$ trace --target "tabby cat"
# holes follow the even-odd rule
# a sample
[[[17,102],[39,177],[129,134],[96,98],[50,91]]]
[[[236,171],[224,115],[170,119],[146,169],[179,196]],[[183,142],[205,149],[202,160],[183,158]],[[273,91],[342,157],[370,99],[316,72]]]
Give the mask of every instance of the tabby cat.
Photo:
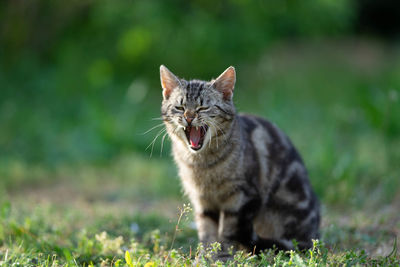
[[[287,136],[271,122],[252,115],[237,114],[232,99],[236,78],[235,67],[229,67],[216,79],[210,81],[186,80],[177,77],[164,66],[160,66],[160,75],[163,92],[162,117],[172,142],[173,155],[179,169],[179,173],[184,189],[194,208],[199,240],[206,245],[217,241],[221,243],[224,252],[231,247],[257,252],[270,248],[289,250],[294,248],[292,240],[296,240],[298,247],[303,250],[312,246],[312,239],[318,239],[320,215],[318,201],[311,187],[303,161]]]

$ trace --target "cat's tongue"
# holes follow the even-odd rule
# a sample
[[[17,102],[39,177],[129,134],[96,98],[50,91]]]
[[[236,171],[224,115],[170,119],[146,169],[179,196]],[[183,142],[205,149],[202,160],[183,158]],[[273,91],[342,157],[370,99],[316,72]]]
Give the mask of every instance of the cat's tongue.
[[[199,147],[199,142],[201,138],[201,129],[198,127],[191,127],[190,134],[190,143],[192,147],[197,148]]]

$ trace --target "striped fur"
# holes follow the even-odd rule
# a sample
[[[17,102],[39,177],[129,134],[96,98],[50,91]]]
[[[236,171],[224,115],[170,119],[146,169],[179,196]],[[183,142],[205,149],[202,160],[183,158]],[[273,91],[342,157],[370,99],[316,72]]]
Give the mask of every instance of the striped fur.
[[[319,206],[318,201],[311,187],[303,161],[287,136],[273,124],[261,118],[251,115],[237,114],[232,101],[235,79],[235,70],[231,67],[215,80],[208,82],[196,80],[187,81],[176,77],[165,66],[160,67],[163,90],[162,115],[169,135],[172,140],[173,155],[178,167],[183,186],[194,207],[199,240],[205,244],[220,241],[224,250],[232,245],[237,248],[245,248],[251,251],[258,251],[274,247],[285,250],[293,249],[292,240],[296,240],[301,249],[310,248],[313,239],[319,238]],[[192,127],[202,127],[206,130],[201,148],[195,150],[190,144],[191,133],[186,132]]]

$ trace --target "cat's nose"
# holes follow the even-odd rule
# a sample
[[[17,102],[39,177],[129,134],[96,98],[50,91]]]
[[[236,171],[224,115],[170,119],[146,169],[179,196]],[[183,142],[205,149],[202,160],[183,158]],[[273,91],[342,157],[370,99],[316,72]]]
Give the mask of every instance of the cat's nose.
[[[186,111],[184,114],[184,116],[188,124],[192,124],[191,123],[195,117],[195,114],[191,113]]]

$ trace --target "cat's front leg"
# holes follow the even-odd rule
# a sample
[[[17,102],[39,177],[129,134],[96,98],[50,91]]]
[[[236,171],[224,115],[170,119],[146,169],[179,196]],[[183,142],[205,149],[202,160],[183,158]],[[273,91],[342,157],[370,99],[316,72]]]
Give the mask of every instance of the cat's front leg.
[[[219,215],[218,211],[204,209],[200,211],[196,212],[196,224],[198,229],[198,233],[199,241],[203,243],[204,246],[208,246],[213,243],[218,241],[218,227]]]

